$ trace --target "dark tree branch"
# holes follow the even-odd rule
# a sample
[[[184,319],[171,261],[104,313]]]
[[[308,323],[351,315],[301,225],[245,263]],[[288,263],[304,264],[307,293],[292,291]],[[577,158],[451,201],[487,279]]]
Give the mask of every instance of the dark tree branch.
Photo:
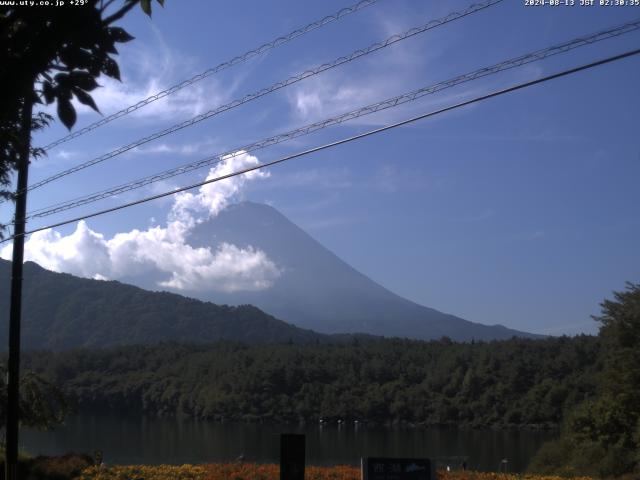
[[[138,0],[128,0],[127,4],[119,10],[115,12],[115,13],[104,19],[104,24],[109,25],[118,20],[122,18],[133,8],[138,4]]]
[[[101,3],[101,9],[100,7],[101,12],[104,12],[110,5],[114,3],[115,0],[108,0],[105,4],[102,0]]]

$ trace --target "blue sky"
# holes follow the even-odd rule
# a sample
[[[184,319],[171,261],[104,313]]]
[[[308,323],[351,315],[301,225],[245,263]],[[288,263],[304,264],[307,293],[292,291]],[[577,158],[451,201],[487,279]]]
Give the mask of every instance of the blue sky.
[[[633,58],[478,104],[370,138],[296,160],[226,191],[225,201],[249,200],[271,204],[344,260],[389,289],[412,300],[473,321],[547,334],[595,333],[598,327],[589,317],[599,312],[598,303],[629,281],[639,281],[640,219],[637,214],[640,147],[638,124],[640,58]],[[507,0],[498,5],[430,31],[250,103],[30,193],[29,209],[38,208],[241,146],[247,143],[482,67],[640,17],[640,7],[525,7],[521,1]],[[169,98],[58,147],[32,165],[29,179],[33,182],[302,71],[470,5],[463,1],[431,2],[380,0],[377,4],[201,82]],[[94,97],[105,115],[350,4],[346,2],[241,1],[221,2],[168,0],[164,9],[155,8],[152,20],[136,11],[121,23],[137,39],[119,49],[123,84],[106,81]],[[638,47],[640,34],[635,32],[428,96],[413,103],[252,153],[260,161],[267,161],[571,66]],[[170,198],[87,221],[93,239],[102,243],[120,234],[162,225],[176,206]],[[87,276],[117,278],[78,265],[93,258],[91,242],[61,241],[77,227],[63,227],[30,248],[40,248],[40,258],[57,258],[44,266]],[[206,169],[89,206],[32,222],[33,228],[206,178]],[[66,134],[58,123],[36,137],[36,143],[45,144]],[[97,114],[82,109],[76,129],[100,118]],[[5,205],[2,218],[11,217]]]

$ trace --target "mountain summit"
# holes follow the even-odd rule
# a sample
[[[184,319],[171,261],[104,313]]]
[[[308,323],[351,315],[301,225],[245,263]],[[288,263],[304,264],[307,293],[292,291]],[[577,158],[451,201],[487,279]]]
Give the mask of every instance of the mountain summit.
[[[514,336],[532,337],[536,335],[509,329],[500,325],[490,326],[472,322],[415,303],[393,293],[351,267],[272,207],[262,204],[245,202],[228,207],[212,219],[195,226],[187,240],[192,247],[214,247],[223,241],[244,248],[251,246],[265,252],[280,268],[281,274],[269,288],[259,291],[223,293],[212,288],[198,291],[181,291],[182,294],[217,303],[225,303],[234,305],[251,304],[289,323],[324,333],[350,333],[359,332],[377,335],[406,337],[420,339],[440,339],[443,335],[460,341],[504,339]],[[144,281],[146,288],[153,287]]]

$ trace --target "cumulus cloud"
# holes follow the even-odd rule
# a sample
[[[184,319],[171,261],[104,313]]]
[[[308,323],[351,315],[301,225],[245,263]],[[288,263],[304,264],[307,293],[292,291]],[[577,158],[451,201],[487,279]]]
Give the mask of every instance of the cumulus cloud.
[[[209,217],[213,217],[228,205],[229,200],[237,196],[248,181],[269,176],[268,172],[256,170],[223,181],[206,184],[200,188],[197,194],[183,192],[176,195],[174,204],[169,215],[170,221],[188,224],[195,221],[194,214],[204,214]],[[231,174],[236,171],[252,167],[258,165],[258,158],[243,152],[236,153],[222,157],[221,162],[210,170],[207,180]]]
[[[247,182],[269,176],[267,172],[257,171],[205,185],[195,193],[184,192],[176,195],[165,226],[153,226],[147,229],[118,233],[108,240],[104,235],[94,231],[83,221],[79,222],[74,232],[65,236],[54,230],[50,230],[34,233],[25,244],[25,257],[50,270],[103,280],[150,275],[158,279],[157,285],[178,290],[195,291],[214,289],[228,292],[267,289],[280,274],[279,268],[264,252],[251,246],[243,248],[227,243],[222,243],[213,247],[203,247],[195,248],[187,244],[186,237],[195,225],[215,216],[239,194]],[[244,152],[222,158],[218,165],[210,169],[207,179],[212,179],[258,164],[257,158]],[[11,250],[7,246],[1,251],[2,258],[10,258]]]
[[[25,244],[25,256],[27,260],[33,261],[44,267],[55,271],[72,273],[79,276],[92,278],[103,272],[109,271],[109,254],[104,236],[93,231],[82,220],[71,235],[63,236],[58,232],[50,229],[40,232],[34,233]],[[6,246],[2,252],[2,258],[11,258],[11,250]]]

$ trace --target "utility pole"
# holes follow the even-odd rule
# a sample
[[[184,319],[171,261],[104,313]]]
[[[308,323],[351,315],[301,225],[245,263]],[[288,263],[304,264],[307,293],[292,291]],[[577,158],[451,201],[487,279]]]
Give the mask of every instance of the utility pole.
[[[31,128],[33,101],[33,82],[30,82],[25,91],[21,115],[20,133],[22,143],[19,155],[14,226],[10,307],[9,336],[9,348],[7,378],[7,399],[5,476],[6,480],[18,480],[18,444],[19,422],[19,389],[21,313],[25,225],[29,160],[30,152]]]

